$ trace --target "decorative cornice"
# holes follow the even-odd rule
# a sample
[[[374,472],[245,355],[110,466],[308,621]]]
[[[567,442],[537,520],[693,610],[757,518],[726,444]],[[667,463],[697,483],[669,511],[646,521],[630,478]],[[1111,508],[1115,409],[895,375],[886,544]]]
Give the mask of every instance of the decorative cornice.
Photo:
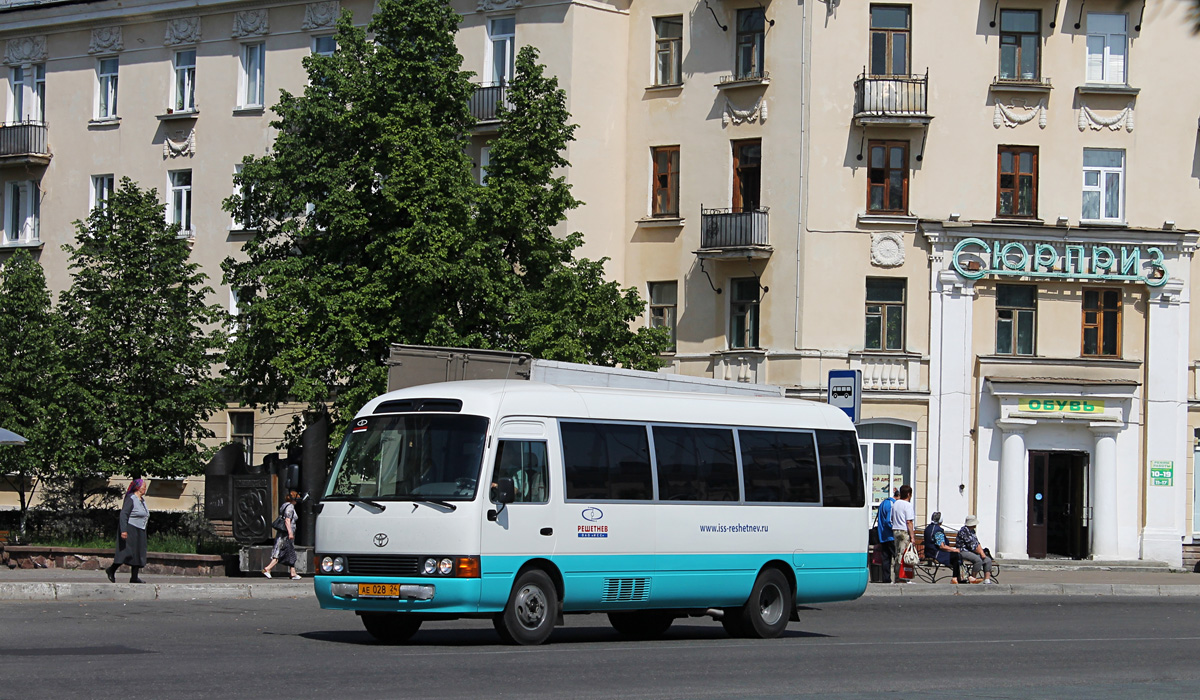
[[[43,62],[47,59],[46,42],[46,35],[38,35],[9,39],[6,43],[5,62],[10,65],[18,65]]]
[[[115,53],[123,50],[123,35],[121,26],[96,27],[92,29],[89,50],[89,54],[100,54]]]
[[[340,4],[335,0],[330,0],[324,2],[308,3],[305,8],[305,14],[302,24],[302,28],[308,31],[333,28],[340,13]]]
[[[1031,107],[1023,100],[1013,99],[1010,105],[1005,105],[998,99],[996,100],[993,121],[994,128],[998,129],[1005,125],[1013,129],[1018,125],[1028,123],[1037,117],[1039,127],[1043,129],[1047,127],[1047,107],[1045,98],[1042,98],[1037,104]],[[1024,110],[1024,113],[1020,113],[1016,110]]]
[[[764,96],[760,95],[754,104],[750,108],[742,110],[737,109],[730,100],[726,97],[722,117],[722,125],[727,127],[730,123],[737,125],[747,122],[752,123],[756,121],[765,122],[768,116],[768,108]]]
[[[164,38],[164,45],[170,46],[199,43],[201,36],[201,25],[199,16],[191,16],[172,19],[168,20]]]
[[[180,130],[168,133],[164,141],[163,159],[185,156],[194,156],[196,151],[195,131],[194,127],[187,130]]]
[[[513,10],[522,6],[521,0],[478,0],[477,8],[476,12],[485,12]]]
[[[1096,114],[1086,105],[1081,105],[1079,112],[1078,127],[1079,131],[1085,131],[1089,126],[1093,130],[1099,130],[1105,127],[1118,132],[1122,127],[1128,132],[1132,132],[1134,128],[1134,102],[1130,101],[1121,111],[1110,117],[1102,117]]]
[[[262,36],[268,34],[268,9],[257,9],[237,12],[234,16],[231,35],[235,38]]]

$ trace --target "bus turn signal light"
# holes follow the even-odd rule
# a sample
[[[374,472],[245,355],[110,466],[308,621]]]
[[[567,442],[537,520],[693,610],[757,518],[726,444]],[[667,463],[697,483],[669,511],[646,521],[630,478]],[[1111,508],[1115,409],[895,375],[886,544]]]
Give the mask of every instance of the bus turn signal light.
[[[472,557],[461,557],[457,558],[456,567],[456,576],[466,578],[481,578],[479,557],[470,556]]]

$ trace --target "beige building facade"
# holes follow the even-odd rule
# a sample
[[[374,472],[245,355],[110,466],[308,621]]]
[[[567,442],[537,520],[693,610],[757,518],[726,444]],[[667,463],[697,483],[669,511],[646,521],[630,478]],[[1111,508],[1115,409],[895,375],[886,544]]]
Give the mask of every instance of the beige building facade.
[[[1183,3],[1106,0],[924,0],[917,2],[694,0],[456,0],[464,67],[479,76],[470,149],[481,179],[516,49],[532,44],[565,91],[577,129],[566,175],[582,205],[563,228],[585,233],[584,256],[609,256],[609,275],[648,298],[646,322],[671,327],[675,341],[668,371],[785,386],[791,396],[823,400],[830,369],[863,371],[861,438],[876,500],[900,482],[914,484],[920,525],[936,510],[953,526],[975,512],[983,541],[1001,556],[1183,562],[1200,531],[1194,455],[1200,423],[1200,319],[1189,303],[1200,213],[1200,95],[1177,77],[1200,58]],[[6,245],[35,247],[55,290],[69,284],[61,246],[111,174],[158,186],[171,217],[189,203],[194,254],[213,278],[246,237],[219,207],[239,158],[271,145],[268,108],[280,88],[303,88],[302,55],[331,48],[332,16],[346,8],[365,24],[371,2],[48,2],[0,9],[6,68],[0,75],[7,117],[0,146]],[[272,450],[290,416],[242,416],[233,408],[212,426],[220,439],[250,440],[256,458]],[[28,139],[28,153],[10,153],[15,139]]]

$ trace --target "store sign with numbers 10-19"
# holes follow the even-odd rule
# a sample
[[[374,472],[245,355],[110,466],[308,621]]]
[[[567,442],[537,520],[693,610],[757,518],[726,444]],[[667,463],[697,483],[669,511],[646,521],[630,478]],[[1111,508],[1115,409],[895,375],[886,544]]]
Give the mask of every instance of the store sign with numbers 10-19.
[[[959,242],[953,251],[951,263],[956,272],[966,279],[977,280],[989,275],[1037,278],[1094,280],[1124,282],[1140,282],[1152,287],[1163,286],[1168,278],[1163,251],[1156,246],[1111,246],[1100,244],[1071,244],[1063,246],[1063,254],[1051,243],[997,242],[990,244],[978,238],[966,238]]]

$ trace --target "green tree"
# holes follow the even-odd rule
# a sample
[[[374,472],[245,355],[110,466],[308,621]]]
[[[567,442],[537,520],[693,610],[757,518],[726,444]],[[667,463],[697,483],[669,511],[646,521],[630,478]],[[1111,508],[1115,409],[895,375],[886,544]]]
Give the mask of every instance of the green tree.
[[[76,245],[65,245],[74,275],[71,287],[61,295],[60,310],[67,327],[66,360],[78,395],[72,411],[81,445],[74,475],[83,478],[115,475],[185,476],[199,473],[208,451],[202,441],[213,436],[204,422],[224,405],[219,379],[211,367],[222,360],[224,312],[205,300],[212,292],[198,264],[190,261],[190,242],[179,237],[179,225],[166,223],[156,189],[143,190],[126,177],[105,206],[94,209],[86,222],[76,222]]]
[[[26,250],[16,250],[0,270],[0,357],[6,358],[0,374],[0,426],[17,432],[29,441],[23,446],[0,446],[0,477],[19,496],[19,533],[25,534],[30,503],[43,479],[53,471],[64,443],[63,398],[68,391],[60,347],[60,320],[54,313],[42,268]]]
[[[573,197],[563,172],[570,166],[564,154],[576,131],[566,107],[566,96],[555,77],[547,77],[534,46],[525,46],[517,53],[514,78],[498,111],[500,129],[491,144],[486,184],[479,196],[477,227],[493,254],[490,258],[496,265],[495,283],[501,308],[487,309],[483,323],[495,325],[480,334],[497,337],[500,348],[526,351],[547,359],[656,370],[670,337],[664,330],[643,328],[632,330],[631,323],[644,313],[644,305],[635,288],[622,289],[614,282],[604,280],[603,260],[576,259],[574,254],[584,241],[578,231],[561,238],[554,230],[580,202]]]
[[[393,343],[430,344],[533,351],[548,357],[653,366],[651,334],[629,332],[626,324],[642,310],[635,294],[602,281],[602,264],[572,259],[580,237],[556,238],[550,231],[576,203],[555,170],[567,165],[560,155],[571,135],[561,91],[543,76],[528,52],[512,89],[511,123],[497,142],[496,193],[475,183],[466,151],[473,86],[454,43],[459,16],[442,0],[383,0],[366,31],[354,27],[345,13],[339,22],[335,55],[305,58],[310,81],[302,95],[282,94],[273,124],[279,134],[269,155],[246,158],[236,179],[240,190],[225,206],[257,236],[243,248],[244,258],[224,261],[226,281],[239,292],[238,336],[230,348],[228,373],[248,402],[273,410],[286,401],[301,401],[318,413],[331,403],[333,420],[340,421],[385,387],[388,346]]]

